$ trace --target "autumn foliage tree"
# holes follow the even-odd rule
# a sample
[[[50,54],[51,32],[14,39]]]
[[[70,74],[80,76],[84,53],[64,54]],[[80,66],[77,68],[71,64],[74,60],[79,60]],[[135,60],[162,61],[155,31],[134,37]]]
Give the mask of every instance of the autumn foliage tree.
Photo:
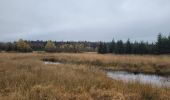
[[[45,47],[45,51],[48,52],[56,52],[56,48],[55,43],[51,42],[53,41],[48,41]]]
[[[32,52],[32,49],[29,44],[25,41],[21,39],[16,43],[16,45],[17,51],[20,52]]]

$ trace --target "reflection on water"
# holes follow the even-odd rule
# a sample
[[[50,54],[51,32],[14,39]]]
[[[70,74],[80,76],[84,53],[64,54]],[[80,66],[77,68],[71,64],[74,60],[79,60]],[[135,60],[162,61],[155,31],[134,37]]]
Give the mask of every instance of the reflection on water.
[[[56,62],[44,61],[45,64],[50,64],[57,65],[62,64],[60,62]]]
[[[113,79],[119,80],[123,80],[125,82],[139,81],[141,83],[154,85],[159,86],[170,87],[170,77],[166,77],[155,75],[138,74],[130,73],[131,72],[120,71],[108,71],[107,74],[107,76]]]

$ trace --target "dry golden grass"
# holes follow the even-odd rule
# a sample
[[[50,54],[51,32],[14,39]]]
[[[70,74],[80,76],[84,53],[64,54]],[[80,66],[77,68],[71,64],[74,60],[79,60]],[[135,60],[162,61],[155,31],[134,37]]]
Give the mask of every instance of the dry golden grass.
[[[113,55],[109,54],[103,55],[93,53],[87,54],[89,53],[72,54],[68,54],[62,53],[64,54],[52,54],[51,56],[47,54],[45,57],[46,58],[51,58],[54,60],[61,62],[81,64],[92,65],[101,67],[105,69],[120,70],[130,71],[135,72],[141,72],[151,74],[157,74],[166,75],[170,75],[170,56],[166,55],[157,56],[153,55],[142,55],[144,56],[138,55]]]
[[[65,53],[57,54],[45,54],[29,53],[25,54],[13,53],[0,53],[0,100],[170,100],[170,88],[161,88],[148,85],[143,85],[139,83],[132,83],[126,84],[120,81],[113,80],[106,77],[105,72],[95,67],[94,61],[99,61],[103,64],[109,65],[111,61],[116,62],[127,61],[126,63],[133,62],[133,58],[136,62],[140,60],[146,63],[158,63],[157,61],[168,64],[170,63],[161,59],[169,58],[169,57],[164,56],[160,59],[153,56],[151,61],[148,57],[142,56],[139,56],[135,59],[136,56],[118,56],[90,54],[63,54]],[[58,60],[64,61],[68,61],[69,63],[57,65],[46,65],[40,60],[46,57],[53,57]],[[125,60],[129,58],[129,61]],[[88,65],[84,62],[89,63]],[[121,58],[123,60],[118,60]]]

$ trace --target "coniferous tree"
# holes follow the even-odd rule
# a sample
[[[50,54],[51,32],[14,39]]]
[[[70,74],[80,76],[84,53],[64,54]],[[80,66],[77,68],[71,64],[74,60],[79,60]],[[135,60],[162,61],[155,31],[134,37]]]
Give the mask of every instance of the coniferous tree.
[[[127,54],[131,54],[132,52],[132,46],[129,39],[128,39],[125,45],[126,45],[125,48],[125,53]]]
[[[155,43],[150,43],[152,44],[148,44],[148,54],[156,54],[156,48]]]
[[[169,51],[170,46],[169,41],[169,37],[164,37],[166,36],[163,37],[160,33],[158,36],[156,45],[157,49],[157,54],[166,54],[170,53],[170,49]]]
[[[100,53],[101,55],[102,51],[102,46],[103,48],[102,42],[100,42],[98,48],[98,53]]]
[[[124,52],[124,45],[122,40],[119,40],[118,42],[117,40],[116,49],[115,53],[119,54],[123,54]]]
[[[109,45],[109,53],[114,53],[115,51],[115,47],[116,45],[114,39],[113,39],[111,43]]]
[[[108,53],[107,44],[105,43],[103,43],[103,54],[104,54]]]
[[[139,44],[138,49],[138,53],[141,54],[145,54],[146,52],[146,45],[142,40]]]
[[[138,54],[139,48],[139,44],[136,40],[133,44],[132,49],[132,53],[134,54]]]
[[[168,37],[168,50],[169,52],[168,53],[170,54],[170,34]]]
[[[164,54],[169,54],[170,53],[169,48],[169,41],[168,37],[165,37],[163,41],[164,43],[163,42],[164,47],[164,51],[165,49]]]
[[[105,43],[100,42],[99,45],[98,49],[98,53],[103,54],[108,53],[107,46],[107,44]]]
[[[162,40],[162,36],[160,32],[157,38],[157,43],[156,44],[157,50],[157,54],[161,54],[162,52],[162,45],[163,47]]]

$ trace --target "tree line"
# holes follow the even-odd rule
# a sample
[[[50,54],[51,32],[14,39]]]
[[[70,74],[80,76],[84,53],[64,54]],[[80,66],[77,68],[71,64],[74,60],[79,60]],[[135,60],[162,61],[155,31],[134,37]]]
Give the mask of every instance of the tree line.
[[[4,43],[5,42],[0,42],[0,51],[13,52],[28,52],[37,51],[56,52],[72,52],[76,53],[81,52],[97,52],[101,54],[111,53],[118,54],[170,54],[170,36],[162,36],[160,33],[157,37],[157,41],[154,43],[142,42],[144,41],[139,42],[135,41],[136,42],[132,42],[128,39],[125,43],[121,40],[115,41],[114,39],[110,42],[97,42],[79,41],[78,42],[72,41],[65,41],[67,42],[62,41],[56,42],[58,41],[39,41],[41,40],[33,41],[28,41],[20,39],[20,40],[14,42],[10,42]]]
[[[168,36],[162,36],[162,34],[159,34],[157,37],[157,41],[154,43],[142,42],[144,41],[139,42],[135,41],[136,42],[131,42],[129,39],[125,42],[124,42],[121,40],[115,41],[114,39],[110,42],[100,42],[98,48],[98,53],[103,54],[109,53],[120,54],[170,54],[170,35]]]
[[[50,41],[39,41],[41,40],[33,41],[28,41],[21,39],[19,40],[14,42],[10,42],[4,43],[5,42],[0,42],[0,51],[13,52],[27,52],[38,51],[55,52],[72,52],[76,53],[81,52],[97,52],[98,44],[98,42],[79,41],[78,42],[72,41],[65,41],[67,42],[62,41],[58,42],[49,40]]]

